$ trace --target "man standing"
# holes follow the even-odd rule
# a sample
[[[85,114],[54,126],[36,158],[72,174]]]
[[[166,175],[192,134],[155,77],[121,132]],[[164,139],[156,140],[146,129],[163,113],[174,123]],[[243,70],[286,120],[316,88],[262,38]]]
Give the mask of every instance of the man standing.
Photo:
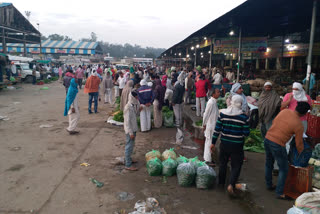
[[[37,66],[33,65],[32,74],[33,80],[32,84],[35,85],[36,83],[36,67]]]
[[[96,71],[94,69],[91,75],[87,80],[85,85],[84,92],[89,94],[89,98],[88,109],[89,114],[92,114],[91,108],[92,104],[92,100],[94,99],[94,112],[97,113],[98,113],[98,101],[99,89],[99,85],[101,81]]]
[[[82,65],[80,65],[75,74],[79,88],[80,90],[82,87],[82,83],[84,75],[84,71],[81,66]]]
[[[213,79],[214,83],[212,84],[217,85],[221,85],[222,79],[223,79],[222,74],[221,76],[219,69],[215,75],[214,75]]]
[[[216,124],[216,122],[219,116],[219,111],[216,100],[220,97],[220,92],[218,88],[211,90],[210,93],[212,93],[211,97],[207,104],[205,112],[203,118],[203,128],[206,139],[205,144],[204,152],[204,156],[203,156],[205,161],[208,165],[212,165],[211,149],[212,139],[212,138]]]
[[[147,83],[145,79],[144,79],[140,81],[140,83],[141,87],[137,90],[138,92],[139,101],[143,109],[142,110],[140,113],[140,121],[141,131],[144,132],[151,130],[151,104],[153,103],[154,99],[154,94],[151,87],[147,86]]]
[[[306,102],[298,102],[296,107],[294,111],[287,109],[282,110],[274,120],[271,127],[267,133],[264,143],[265,147],[266,154],[265,177],[267,189],[272,190],[276,189],[277,199],[287,199],[283,193],[285,182],[287,177],[288,169],[288,158],[286,148],[286,144],[291,138],[295,133],[295,139],[296,147],[300,155],[304,148],[303,141],[303,137],[304,127],[300,119],[300,117],[304,116],[308,111],[310,109],[310,105]],[[279,168],[279,174],[278,179],[277,186],[272,184],[272,172],[275,159],[277,161]]]
[[[124,73],[122,72],[119,73],[120,75],[117,81],[118,81],[119,87],[119,96],[121,97],[123,89],[125,86],[126,82],[126,78],[124,77]]]
[[[103,71],[100,64],[99,66],[98,64],[97,72],[101,77],[103,72]]]
[[[108,103],[108,101],[111,105],[112,103],[112,94],[113,82],[111,74],[112,73],[108,71],[107,70],[106,75],[103,80],[103,86],[102,84],[103,93],[105,98],[105,102],[103,103]]]
[[[231,105],[226,109],[222,109],[219,116],[212,139],[212,145],[211,147],[212,151],[215,147],[215,144],[220,134],[221,134],[221,140],[219,156],[219,184],[224,185],[225,183],[228,163],[229,159],[231,159],[231,174],[229,184],[227,189],[230,194],[234,194],[234,190],[235,188],[240,190],[243,189],[243,185],[237,183],[241,170],[243,162],[244,156],[244,149],[243,151],[244,141],[245,137],[250,134],[249,125],[249,118],[243,113],[242,108],[243,98],[239,95],[233,95],[231,101]]]
[[[199,117],[203,117],[203,116],[205,109],[205,104],[206,100],[205,99],[208,87],[207,84],[206,80],[204,80],[205,76],[202,74],[201,73],[200,78],[195,84],[196,90],[196,115]],[[201,111],[201,115],[200,113]]]
[[[175,82],[175,80],[171,80],[173,81],[171,82],[174,87],[172,98],[172,104],[174,112],[175,117],[176,127],[178,127],[182,126],[183,122],[182,118],[183,100],[184,92],[185,90],[183,84],[182,84],[179,82]]]
[[[193,90],[194,86],[194,79],[192,78],[193,74],[193,73],[191,70],[188,74],[188,76],[185,80],[185,91],[186,89],[185,101],[184,101],[186,105],[187,103],[190,104],[191,102],[191,94]]]
[[[69,115],[69,127],[66,129],[69,133],[71,135],[79,133],[79,131],[76,131],[77,124],[80,118],[80,114],[78,104],[78,92],[77,85],[74,78],[73,78],[70,83],[70,87],[69,87],[65,102],[65,106],[64,115],[65,116]]]
[[[138,169],[132,166],[133,160],[132,162],[131,156],[134,148],[135,142],[136,132],[138,131],[137,120],[137,116],[139,112],[140,110],[141,112],[140,104],[138,99],[138,95],[135,91],[131,92],[129,96],[129,100],[124,109],[124,128],[126,136],[125,155],[125,169],[128,170],[133,171],[137,171]]]

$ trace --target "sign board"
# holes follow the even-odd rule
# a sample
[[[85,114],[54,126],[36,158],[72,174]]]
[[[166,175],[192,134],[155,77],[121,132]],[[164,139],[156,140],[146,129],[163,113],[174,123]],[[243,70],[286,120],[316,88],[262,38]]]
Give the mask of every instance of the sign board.
[[[242,38],[242,45],[241,52],[244,53],[257,53],[266,52],[267,48],[267,37],[244,37],[246,38]],[[213,54],[225,54],[238,53],[239,43],[239,39],[237,38],[218,38],[214,40],[214,50]]]

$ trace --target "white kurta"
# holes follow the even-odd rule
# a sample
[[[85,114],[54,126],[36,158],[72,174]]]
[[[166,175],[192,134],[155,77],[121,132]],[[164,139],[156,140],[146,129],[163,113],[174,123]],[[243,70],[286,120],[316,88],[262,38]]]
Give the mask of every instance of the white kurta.
[[[204,160],[208,162],[211,162],[212,160],[211,156],[211,152],[210,148],[212,143],[212,138],[216,124],[219,114],[219,110],[215,98],[211,97],[207,104],[203,118],[203,126],[206,125],[205,136],[206,137],[204,151]]]
[[[75,131],[79,120],[80,119],[80,115],[78,103],[78,94],[77,94],[68,112],[69,120],[69,127],[66,129],[69,131]],[[72,108],[76,109],[75,110],[75,113],[72,113]]]
[[[151,130],[151,110],[152,106],[146,107],[148,106],[142,105],[141,105],[143,108],[140,113],[140,127],[142,132],[148,131]]]

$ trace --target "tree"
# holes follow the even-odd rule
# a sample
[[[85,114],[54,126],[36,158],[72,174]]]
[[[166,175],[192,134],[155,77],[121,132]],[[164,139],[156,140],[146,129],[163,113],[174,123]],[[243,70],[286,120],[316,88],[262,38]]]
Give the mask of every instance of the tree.
[[[91,42],[96,42],[97,41],[97,37],[96,33],[92,32],[91,33]]]
[[[29,21],[30,21],[31,11],[25,11],[25,14],[28,20]]]
[[[71,38],[72,37],[66,36],[64,37],[64,41],[71,41],[73,39]]]
[[[48,36],[48,39],[52,40],[63,41],[64,40],[64,36],[62,35],[56,34],[52,34]]]

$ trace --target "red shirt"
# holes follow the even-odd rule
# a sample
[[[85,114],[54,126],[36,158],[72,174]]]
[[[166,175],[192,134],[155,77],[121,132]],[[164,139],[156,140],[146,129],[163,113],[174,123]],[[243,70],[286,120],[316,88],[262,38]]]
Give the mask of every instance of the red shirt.
[[[102,75],[103,72],[101,68],[100,67],[97,69],[97,73],[101,75]]]
[[[205,97],[207,92],[206,85],[207,85],[207,81],[205,80],[199,80],[195,83],[196,91],[196,97],[201,98],[201,97]]]

